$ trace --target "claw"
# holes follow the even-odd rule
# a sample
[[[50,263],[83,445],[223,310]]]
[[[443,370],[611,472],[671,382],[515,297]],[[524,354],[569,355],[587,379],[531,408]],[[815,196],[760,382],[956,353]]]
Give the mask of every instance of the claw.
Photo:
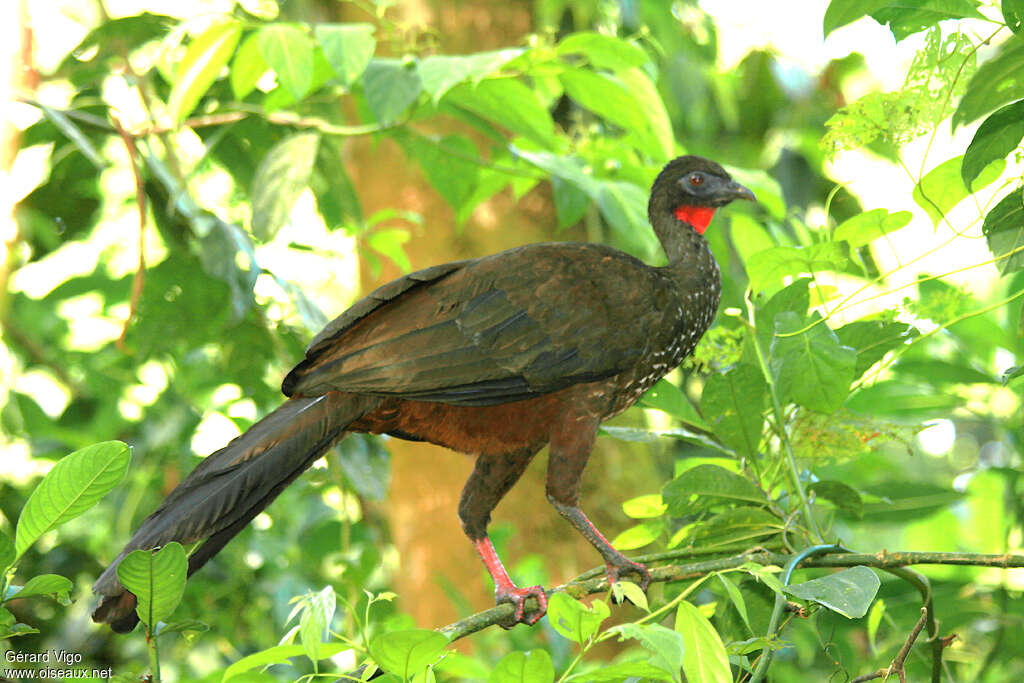
[[[642,591],[646,592],[651,582],[651,576],[650,572],[646,566],[640,563],[635,562],[621,555],[620,558],[616,558],[614,562],[606,562],[606,574],[609,584],[612,585],[622,578],[623,574],[635,574],[641,579],[637,582]]]
[[[547,606],[547,594],[542,586],[537,585],[531,587],[521,588],[513,586],[495,589],[495,604],[510,603],[516,606],[512,621],[500,625],[507,630],[519,623],[524,623],[528,625],[533,625],[546,614]],[[538,605],[537,609],[526,613],[525,604],[530,597],[536,598]]]

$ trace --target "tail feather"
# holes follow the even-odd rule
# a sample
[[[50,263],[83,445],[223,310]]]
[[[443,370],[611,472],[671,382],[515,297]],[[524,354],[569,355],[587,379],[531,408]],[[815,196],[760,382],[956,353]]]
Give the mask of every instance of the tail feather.
[[[132,550],[158,548],[174,540],[186,545],[204,541],[189,559],[189,576],[201,567],[274,500],[276,496],[328,449],[345,435],[346,427],[373,407],[380,399],[330,393],[319,397],[290,399],[223,448],[206,457],[167,497],[164,501],[141,525],[127,545],[95,582],[92,590],[103,598],[93,614],[93,621],[110,624],[117,633],[131,631],[138,622],[134,597],[117,580],[116,569],[121,560]]]

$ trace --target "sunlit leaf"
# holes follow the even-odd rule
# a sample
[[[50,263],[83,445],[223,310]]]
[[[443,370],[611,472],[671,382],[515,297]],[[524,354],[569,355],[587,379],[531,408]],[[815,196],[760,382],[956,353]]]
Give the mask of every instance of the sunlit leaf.
[[[821,319],[817,313],[808,319],[803,319],[794,313],[785,312],[775,316],[776,336],[771,345],[770,367],[780,396],[812,410],[827,413],[835,411],[849,394],[856,361],[856,350],[841,344],[835,333]]]
[[[986,237],[989,248],[997,259],[996,264],[1003,275],[1024,268],[1024,197],[1021,190],[1014,190],[1000,201],[985,217],[982,230]]]
[[[257,169],[252,185],[252,229],[257,238],[264,241],[271,240],[287,221],[298,198],[308,188],[320,139],[318,134],[304,132],[293,134],[276,145],[264,158]]]
[[[488,677],[488,683],[550,683],[554,680],[555,672],[551,658],[547,651],[542,649],[538,649],[525,652],[519,651],[510,652],[500,659]]]
[[[589,31],[568,34],[557,46],[558,55],[582,55],[595,67],[604,69],[619,70],[643,65],[649,59],[644,50],[631,42],[621,38]]]
[[[368,24],[338,24],[322,23],[315,26],[314,35],[327,60],[344,85],[350,86],[363,74],[376,49],[376,41],[374,37],[375,26]]]
[[[307,31],[298,25],[283,23],[265,25],[258,33],[259,47],[266,62],[276,73],[280,84],[297,100],[302,98],[311,90],[314,59],[314,44]]]
[[[886,209],[875,209],[855,215],[837,226],[833,234],[833,240],[838,241],[847,241],[851,247],[858,247],[869,244],[880,237],[890,234],[909,224],[914,214],[908,211],[902,211],[890,214]]]
[[[548,616],[549,622],[556,632],[577,643],[584,643],[596,634],[602,622],[610,615],[610,611],[606,603],[601,600],[594,600],[589,608],[566,594],[559,591],[550,596],[548,606]]]
[[[700,416],[680,389],[666,379],[662,378],[638,401],[643,407],[661,410],[686,423],[702,429],[710,430],[709,426]]]
[[[697,503],[704,504],[707,498],[715,498],[763,503],[767,501],[765,494],[748,479],[716,465],[702,464],[687,470],[682,473],[664,487],[662,494],[670,515],[681,516],[686,514],[694,504],[693,497],[697,498]]]
[[[192,41],[176,68],[174,82],[168,100],[168,111],[173,121],[179,122],[186,118],[195,108],[199,101],[218,77],[233,55],[242,31],[242,26],[240,22],[230,19],[213,24]]]
[[[970,187],[986,167],[993,162],[1004,159],[1019,145],[1024,136],[1024,99],[1004,107],[989,116],[977,130],[963,157],[961,172],[964,184]]]
[[[650,653],[649,663],[670,674],[675,680],[684,662],[684,654],[688,647],[683,634],[657,624],[643,624],[629,623],[614,627],[611,631],[619,633],[620,639],[633,639],[639,642],[642,647]]]
[[[720,635],[697,607],[683,599],[676,612],[675,630],[682,635],[686,645],[683,657],[683,669],[688,681],[700,681],[708,683],[731,683],[733,680],[726,651]]]
[[[184,593],[188,568],[188,561],[183,547],[178,543],[173,541],[158,550],[135,550],[124,557],[117,567],[117,577],[124,587],[137,597],[136,611],[141,621],[151,629],[159,622],[165,620],[174,612]]]
[[[977,71],[969,82],[966,90],[952,119],[954,128],[971,122],[1007,103],[1024,98],[1024,40],[1017,38],[1005,42],[996,56],[980,65]]]
[[[370,61],[363,76],[364,90],[368,107],[381,124],[393,124],[417,100],[422,89],[418,74],[413,66],[396,59],[386,58],[375,58]]]
[[[392,672],[407,679],[423,671],[427,666],[432,664],[441,656],[448,644],[448,639],[438,631],[424,630],[405,630],[380,633],[371,639],[369,646],[370,656],[386,671]]]
[[[852,619],[863,617],[866,613],[880,586],[880,581],[876,573],[868,567],[858,566],[805,582],[788,586],[786,592],[796,597],[818,603],[831,610]]]

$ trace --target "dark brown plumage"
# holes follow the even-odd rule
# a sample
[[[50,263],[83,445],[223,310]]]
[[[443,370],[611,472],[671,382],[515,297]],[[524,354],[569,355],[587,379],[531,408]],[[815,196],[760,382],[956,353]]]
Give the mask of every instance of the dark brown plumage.
[[[551,504],[591,542],[604,558],[610,581],[632,572],[646,589],[648,570],[615,550],[579,509],[579,483],[601,422],[627,408],[693,350],[715,314],[720,296],[720,271],[702,234],[715,209],[735,199],[753,199],[753,193],[733,181],[717,163],[687,155],[670,162],[655,181],[648,208],[651,223],[668,257],[668,266],[654,268],[618,250],[598,244],[554,243],[528,245],[483,258],[435,266],[392,281],[352,306],[316,336],[302,361],[284,379],[282,390],[290,399],[222,449],[206,458],[143,524],[93,588],[103,599],[93,616],[122,632],[135,626],[134,599],[116,580],[116,563],[132,549],[206,540],[190,558],[189,574],[196,571],[318,457],[350,431],[371,432],[427,441],[479,456],[457,510],[464,529],[494,578],[496,601],[516,603],[515,621],[536,622],[547,606],[542,587],[518,588],[510,581],[486,534],[491,512],[542,447],[550,445],[546,492]],[[541,608],[524,615],[525,600],[536,596]]]

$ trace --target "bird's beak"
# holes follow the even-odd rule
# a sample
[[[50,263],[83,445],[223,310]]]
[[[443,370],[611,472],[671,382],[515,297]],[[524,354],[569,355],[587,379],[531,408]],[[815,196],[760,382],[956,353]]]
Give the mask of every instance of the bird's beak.
[[[757,201],[755,194],[750,189],[734,181],[731,181],[725,190],[730,200],[735,200],[739,199],[751,201]]]

